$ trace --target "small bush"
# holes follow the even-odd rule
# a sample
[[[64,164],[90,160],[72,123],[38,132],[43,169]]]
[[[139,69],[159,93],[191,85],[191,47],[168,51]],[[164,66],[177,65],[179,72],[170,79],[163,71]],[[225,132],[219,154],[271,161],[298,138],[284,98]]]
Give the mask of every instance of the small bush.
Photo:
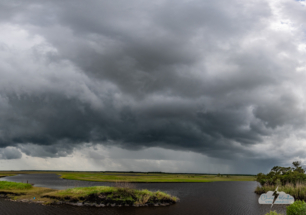
[[[268,213],[264,215],[283,215],[281,214],[280,214],[275,211],[271,211]]]
[[[287,207],[287,215],[305,215],[306,213],[306,203],[304,201],[300,201],[298,200],[294,202],[294,203]]]

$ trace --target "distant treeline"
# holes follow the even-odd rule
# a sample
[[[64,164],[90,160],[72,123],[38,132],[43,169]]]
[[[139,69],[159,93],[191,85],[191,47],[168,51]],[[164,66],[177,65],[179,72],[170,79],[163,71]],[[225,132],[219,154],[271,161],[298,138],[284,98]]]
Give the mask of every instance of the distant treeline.
[[[306,177],[305,170],[301,167],[301,162],[297,161],[296,161],[292,163],[294,167],[288,167],[274,166],[268,174],[259,173],[256,177],[257,182],[258,182],[263,186],[271,186],[280,185],[284,186],[289,183],[296,185],[297,181],[298,183],[302,182],[306,182]]]

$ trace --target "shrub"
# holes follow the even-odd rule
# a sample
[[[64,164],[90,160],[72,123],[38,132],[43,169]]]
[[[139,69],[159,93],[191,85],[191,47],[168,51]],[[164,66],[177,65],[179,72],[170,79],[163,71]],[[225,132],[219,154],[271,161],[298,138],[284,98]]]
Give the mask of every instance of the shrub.
[[[281,214],[280,214],[275,211],[271,211],[268,213],[264,215],[283,215]]]
[[[304,170],[303,170],[300,162],[297,161],[292,163],[294,167],[286,167],[274,166],[268,174],[259,173],[257,176],[256,180],[262,185],[260,186],[271,185],[275,185],[279,186],[280,185],[284,185],[287,183],[293,183],[294,185],[299,182],[306,181],[306,175]]]
[[[300,201],[298,200],[294,202],[294,203],[287,207],[287,215],[305,215],[306,213],[306,203],[304,201]]]

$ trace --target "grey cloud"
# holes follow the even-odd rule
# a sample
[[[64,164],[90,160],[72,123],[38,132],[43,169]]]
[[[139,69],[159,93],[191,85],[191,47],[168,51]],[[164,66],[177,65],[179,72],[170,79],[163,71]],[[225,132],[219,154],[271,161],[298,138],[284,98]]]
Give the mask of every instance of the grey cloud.
[[[73,153],[73,147],[68,143],[62,142],[52,145],[47,145],[27,144],[21,144],[17,145],[17,147],[20,151],[29,156],[36,157],[50,157],[54,158],[59,157],[65,157]]]
[[[139,1],[88,1],[33,1],[1,2],[0,24],[18,27],[27,31],[30,37],[41,36],[45,41],[34,45],[25,54],[21,51],[16,54],[11,47],[0,50],[0,54],[8,60],[0,61],[0,147],[15,146],[29,156],[48,157],[68,156],[78,144],[86,143],[112,145],[131,150],[138,150],[150,147],[158,147],[177,150],[198,152],[212,157],[235,160],[235,157],[256,157],[255,152],[250,151],[252,147],[265,142],[269,138],[280,136],[280,128],[294,128],[298,133],[305,128],[304,87],[304,74],[295,72],[297,67],[303,66],[304,54],[297,50],[297,44],[305,41],[300,38],[294,38],[287,32],[280,34],[269,29],[269,20],[276,17],[268,1],[252,1],[242,4],[238,1],[205,2],[201,1],[179,1],[175,4],[169,1],[146,3]],[[299,24],[303,15],[293,15],[289,7],[284,12]],[[270,163],[275,162],[274,158],[264,158]],[[290,7],[299,7],[292,3]]]
[[[291,124],[298,128],[304,124],[306,119],[300,118],[305,112],[297,107],[299,103],[298,98],[291,92],[284,92],[280,97],[271,99],[270,101],[267,101],[263,104],[257,107],[254,111],[254,115],[258,118],[265,122],[267,127],[275,128],[277,126],[282,126],[286,124]]]
[[[150,4],[145,7],[138,1],[131,2],[127,5],[121,1],[103,4],[93,1],[87,4],[65,1],[67,2],[54,4],[52,8],[60,8],[56,10],[50,10],[47,17],[56,15],[53,25],[46,28],[44,22],[40,23],[29,21],[32,25],[40,27],[40,32],[59,49],[63,57],[70,59],[78,65],[87,73],[104,80],[106,79],[114,83],[123,91],[135,95],[145,95],[155,93],[168,93],[188,96],[199,95],[208,91],[219,91],[210,84],[209,77],[205,78],[206,68],[193,68],[197,63],[202,61],[210,52],[223,51],[219,46],[230,41],[230,37],[244,37],[247,33],[246,28],[256,28],[263,27],[257,18],[269,17],[269,8],[263,1],[255,5],[242,5],[234,2],[228,8],[220,7],[220,3],[184,2],[173,5],[166,1],[156,6]],[[183,75],[191,70],[200,70],[204,77],[195,77],[191,75]],[[133,3],[137,9],[121,13],[123,9],[133,7]],[[53,26],[64,26],[64,28],[51,30]],[[41,20],[40,13],[30,13],[38,16],[36,20]],[[230,42],[236,47],[238,41],[234,40]],[[243,74],[239,73],[234,78],[238,78],[246,72],[244,70]],[[47,7],[39,6],[37,10],[43,10]],[[246,78],[237,83],[239,84],[250,79]],[[251,13],[244,13],[245,9]],[[247,74],[252,74],[250,70]]]
[[[0,149],[0,159],[18,159],[22,157],[22,156],[21,152],[17,149],[12,147],[6,147],[8,148],[4,148]]]

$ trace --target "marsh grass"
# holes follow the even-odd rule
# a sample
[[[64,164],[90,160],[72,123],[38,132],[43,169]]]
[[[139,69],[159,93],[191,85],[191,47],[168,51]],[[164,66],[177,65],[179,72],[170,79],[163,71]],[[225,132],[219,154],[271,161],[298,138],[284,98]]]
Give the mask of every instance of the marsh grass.
[[[72,180],[94,181],[107,182],[116,182],[114,183],[126,182],[135,183],[133,182],[144,183],[149,183],[147,182],[157,183],[162,182],[160,183],[177,182],[179,183],[184,182],[195,182],[193,183],[202,182],[228,181],[255,181],[255,176],[239,176],[221,177],[217,177],[217,175],[203,175],[179,174],[153,173],[155,174],[134,173],[133,175],[126,173],[84,173],[75,172],[71,173],[60,173],[61,178]]]
[[[82,199],[87,199],[91,196],[102,196],[107,200],[114,201],[127,202],[137,204],[146,204],[146,203],[159,201],[160,202],[177,202],[178,198],[165,193],[160,191],[154,192],[145,189],[141,190],[134,189],[130,188],[128,184],[123,185],[125,186],[109,187],[105,186],[85,187],[80,187],[57,191],[45,194],[46,197],[59,199],[63,200],[68,199],[72,199],[78,201]]]
[[[45,193],[49,193],[56,190],[40,187],[34,187],[30,184],[24,183],[10,182],[4,181],[0,181],[0,192],[4,194],[9,198],[15,200],[22,200],[26,199],[32,202],[36,202],[41,201],[47,204],[53,201],[52,199],[44,198],[41,196]]]
[[[4,181],[0,181],[0,189],[3,190],[27,190],[32,188],[32,185],[31,184],[23,183],[12,182]]]
[[[0,177],[9,176],[20,174],[56,174],[61,175],[61,178],[73,180],[91,181],[110,182],[135,182],[146,183],[151,182],[155,183],[160,182],[164,183],[171,182],[204,182],[227,181],[255,181],[256,177],[249,175],[230,175],[230,177],[217,177],[217,175],[186,174],[160,173],[147,173],[113,172],[75,172],[53,171],[0,171]]]
[[[274,191],[276,188],[278,186],[278,191],[280,192],[282,191],[288,194],[289,194],[295,198],[295,200],[306,200],[306,182],[297,182],[296,184],[290,183],[285,184],[284,186],[280,185],[271,185],[266,184],[263,186],[259,186],[259,184],[255,190],[255,193],[260,194],[265,193],[269,191]]]
[[[133,189],[134,185],[129,183],[123,182],[117,183],[115,187],[102,186],[88,187],[77,187],[64,190],[56,190],[47,188],[39,187],[34,187],[30,184],[2,181],[0,181],[0,192],[5,194],[9,198],[16,200],[26,200],[32,202],[40,201],[44,203],[44,204],[48,204],[58,200],[62,201],[83,202],[109,202],[121,204],[136,204],[143,205],[147,203],[174,203],[178,201],[178,198],[175,197],[160,191],[154,192],[145,189],[141,190]]]
[[[46,193],[49,193],[55,191],[54,189],[45,188],[41,187],[33,187],[33,188],[26,190],[9,190],[10,192],[10,194],[8,194],[8,197],[14,200],[28,200],[31,202],[42,202],[45,204],[49,204],[55,201],[54,200],[49,198],[47,198],[42,196]],[[35,200],[34,198],[35,196]]]
[[[98,186],[94,186],[96,187],[82,187],[68,188],[70,189],[56,191],[54,194],[58,196],[73,196],[78,197],[92,195],[90,194],[107,193],[114,192],[115,190],[115,188],[114,187]]]

